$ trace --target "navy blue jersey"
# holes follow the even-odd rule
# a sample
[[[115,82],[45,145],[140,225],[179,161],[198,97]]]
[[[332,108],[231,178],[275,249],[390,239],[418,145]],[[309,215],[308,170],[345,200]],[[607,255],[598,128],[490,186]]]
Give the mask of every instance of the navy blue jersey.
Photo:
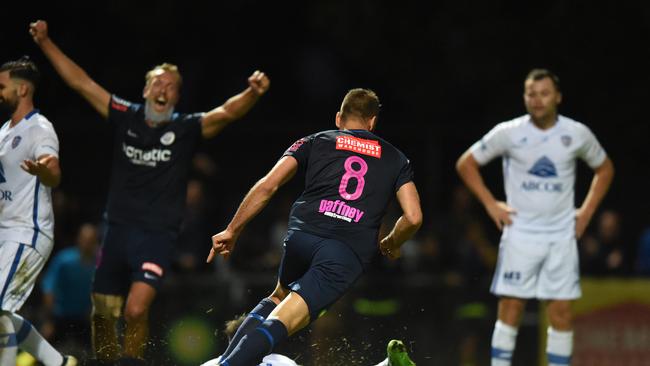
[[[332,130],[317,133],[296,141],[283,155],[295,158],[305,175],[305,190],[292,206],[289,222],[289,230],[305,231],[323,237],[336,239],[350,245],[364,265],[369,262],[377,249],[379,228],[388,205],[400,187],[412,180],[413,174],[409,161],[403,153],[386,141],[368,131],[362,130]]]
[[[115,128],[112,170],[106,211],[107,219],[112,222],[135,224],[154,229],[167,229],[178,230],[184,210],[187,180],[193,154],[201,135],[201,114],[173,114],[171,122],[156,128],[149,127],[144,121],[144,105],[127,102],[113,95],[110,102],[108,120]]]

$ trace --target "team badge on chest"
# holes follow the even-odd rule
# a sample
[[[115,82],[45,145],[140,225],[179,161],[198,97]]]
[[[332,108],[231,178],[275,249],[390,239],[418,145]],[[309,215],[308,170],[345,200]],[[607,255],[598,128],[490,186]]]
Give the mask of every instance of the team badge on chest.
[[[12,141],[12,145],[11,143],[12,149],[15,149],[20,143],[22,139],[22,137],[20,136],[15,136],[13,140]]]
[[[175,136],[174,132],[170,131],[163,134],[163,135],[160,139],[160,140],[162,144],[167,146],[172,144],[175,140]]]
[[[568,147],[571,145],[572,141],[572,137],[568,135],[563,135],[562,137],[561,135],[561,140],[562,144],[566,147]]]

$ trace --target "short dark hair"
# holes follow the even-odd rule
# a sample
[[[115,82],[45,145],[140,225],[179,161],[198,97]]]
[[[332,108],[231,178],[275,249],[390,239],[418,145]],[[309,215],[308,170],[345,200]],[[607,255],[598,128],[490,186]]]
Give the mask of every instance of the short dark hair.
[[[378,116],[381,105],[378,97],[375,92],[369,89],[356,88],[349,91],[344,98],[340,109],[341,117],[344,120],[351,116],[367,120],[373,117]]]
[[[561,91],[560,80],[558,76],[550,70],[541,68],[537,68],[530,71],[527,76],[525,80],[532,80],[537,81],[541,80],[545,78],[550,78],[554,85],[557,91]]]
[[[38,83],[40,78],[40,73],[37,67],[33,61],[28,56],[24,56],[19,59],[14,61],[10,61],[6,62],[0,66],[0,72],[9,71],[10,78],[17,78],[25,80],[29,82],[34,85],[35,88]]]

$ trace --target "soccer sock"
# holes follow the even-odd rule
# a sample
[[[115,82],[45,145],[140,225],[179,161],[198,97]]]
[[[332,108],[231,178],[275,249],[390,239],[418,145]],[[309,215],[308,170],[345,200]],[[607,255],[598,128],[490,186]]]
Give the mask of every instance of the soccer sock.
[[[16,365],[17,348],[16,333],[12,322],[6,312],[0,312],[0,365]]]
[[[287,329],[283,323],[276,318],[271,320],[267,320],[253,331],[244,336],[228,357],[219,363],[222,366],[243,366],[258,365],[262,360],[264,356],[272,352],[273,348],[288,337],[288,333]]]
[[[39,332],[33,327],[31,323],[17,314],[13,313],[7,313],[7,315],[11,320],[16,331],[16,340],[19,347],[23,350],[29,353],[46,366],[61,366],[64,360],[62,355],[47,342]]]
[[[492,338],[491,347],[491,366],[510,366],[511,364],[512,357],[515,347],[516,339],[518,331],[517,328],[511,326],[504,323],[497,319]]]
[[[227,348],[222,355],[222,360],[228,357],[239,342],[244,336],[262,324],[277,305],[269,298],[263,298],[258,304],[248,315],[237,330],[231,340]]]
[[[573,346],[573,331],[559,331],[548,326],[547,337],[547,347],[546,349],[549,366],[566,366],[570,365]]]

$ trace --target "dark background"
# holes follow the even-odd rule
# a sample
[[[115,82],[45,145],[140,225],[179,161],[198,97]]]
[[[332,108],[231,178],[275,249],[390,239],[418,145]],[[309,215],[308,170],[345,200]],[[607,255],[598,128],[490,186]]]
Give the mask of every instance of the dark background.
[[[453,187],[460,183],[453,166],[459,155],[497,123],[524,114],[522,93],[524,77],[531,68],[546,67],[559,74],[565,99],[560,112],[591,127],[618,169],[611,189],[601,207],[621,212],[624,248],[633,256],[641,231],[650,224],[647,141],[650,134],[647,118],[650,58],[646,49],[650,40],[650,4],[639,1],[611,2],[599,6],[587,1],[548,1],[544,2],[496,1],[477,3],[468,1],[396,2],[358,1],[266,2],[121,1],[103,2],[69,1],[34,4],[28,2],[5,4],[0,29],[0,61],[28,54],[39,64],[44,77],[36,98],[40,111],[53,122],[60,139],[63,180],[59,190],[79,201],[78,215],[85,220],[98,220],[106,197],[112,148],[111,131],[83,99],[66,87],[32,41],[27,29],[30,21],[47,19],[52,39],[100,85],[126,99],[140,102],[145,72],[158,63],[175,62],[185,78],[178,110],[186,112],[207,111],[246,87],[246,79],[256,68],[265,71],[272,80],[271,89],[250,113],[199,148],[216,160],[219,178],[212,182],[215,232],[224,224],[250,186],[263,175],[294,140],[318,130],[334,128],[334,116],[347,89],[358,87],[375,89],[383,103],[377,133],[403,150],[413,162],[425,212],[425,228],[437,226],[447,212]],[[482,171],[496,195],[503,197],[499,163],[494,162]],[[581,202],[591,178],[588,168],[580,164],[576,198]],[[281,194],[292,197],[300,191],[300,182],[294,182]],[[490,236],[496,244],[499,234],[490,226]],[[277,197],[270,205],[282,205]]]

